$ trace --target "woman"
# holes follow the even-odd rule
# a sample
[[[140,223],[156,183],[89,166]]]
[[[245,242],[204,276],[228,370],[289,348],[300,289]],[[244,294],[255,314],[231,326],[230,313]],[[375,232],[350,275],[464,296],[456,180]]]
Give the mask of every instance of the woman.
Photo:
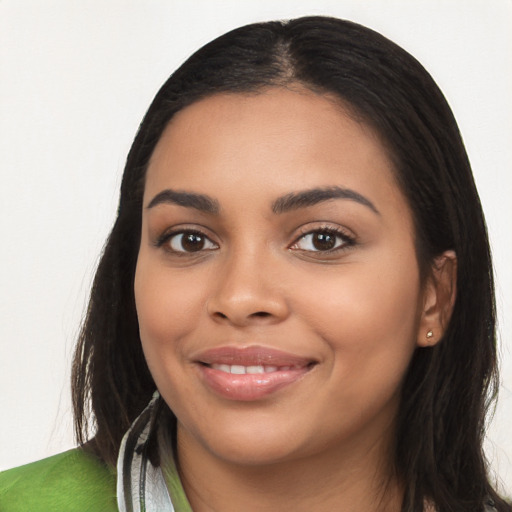
[[[497,380],[493,283],[486,228],[467,157],[453,116],[439,89],[417,61],[379,34],[350,22],[319,17],[244,26],[217,39],[194,54],[162,87],[144,118],[129,155],[123,179],[118,215],[99,266],[74,362],[73,386],[76,426],[80,449],[6,473],[2,478],[1,510],[116,510],[116,499],[120,510],[235,511],[295,510],[442,511],[511,510],[489,483],[482,446],[486,410],[495,393]]]

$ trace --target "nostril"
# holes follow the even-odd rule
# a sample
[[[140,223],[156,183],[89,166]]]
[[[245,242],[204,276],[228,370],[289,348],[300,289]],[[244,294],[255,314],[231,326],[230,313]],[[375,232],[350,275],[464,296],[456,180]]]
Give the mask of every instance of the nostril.
[[[212,317],[218,321],[223,322],[227,321],[239,325],[244,325],[248,323],[254,322],[258,323],[263,320],[268,321],[274,317],[273,313],[266,311],[256,311],[252,313],[246,314],[242,313],[239,311],[228,311],[225,313],[221,311],[217,310],[212,312]]]

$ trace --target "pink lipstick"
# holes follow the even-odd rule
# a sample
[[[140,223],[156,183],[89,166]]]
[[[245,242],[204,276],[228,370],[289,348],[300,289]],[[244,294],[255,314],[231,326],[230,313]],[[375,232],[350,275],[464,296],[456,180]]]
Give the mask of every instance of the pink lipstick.
[[[233,347],[221,347],[203,352],[197,358],[198,367],[204,383],[213,391],[225,398],[242,401],[253,401],[261,399],[275,392],[300,380],[316,364],[315,360],[264,347],[253,346],[245,348]]]

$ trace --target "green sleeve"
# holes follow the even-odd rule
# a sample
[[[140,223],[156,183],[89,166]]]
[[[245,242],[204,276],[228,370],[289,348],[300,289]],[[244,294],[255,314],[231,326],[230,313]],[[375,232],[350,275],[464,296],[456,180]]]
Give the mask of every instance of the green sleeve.
[[[0,511],[5,512],[19,512],[23,511],[38,512],[117,512],[116,495],[116,481],[115,470],[106,466],[96,457],[86,453],[81,449],[74,449],[45,459],[0,473]]]

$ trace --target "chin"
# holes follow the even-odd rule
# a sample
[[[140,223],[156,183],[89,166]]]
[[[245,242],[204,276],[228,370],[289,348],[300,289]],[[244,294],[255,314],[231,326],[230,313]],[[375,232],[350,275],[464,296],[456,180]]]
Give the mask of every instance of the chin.
[[[251,467],[262,467],[291,461],[300,458],[299,450],[295,447],[285,447],[282,442],[274,442],[268,441],[261,443],[253,441],[252,446],[233,446],[221,447],[217,446],[212,449],[212,453],[218,458],[230,464]]]
[[[311,442],[301,442],[297,433],[271,423],[253,421],[248,423],[238,422],[235,429],[232,424],[227,428],[217,423],[216,428],[211,428],[204,432],[194,432],[186,431],[184,427],[178,429],[178,438],[184,440],[190,436],[195,439],[191,442],[198,443],[207,452],[216,459],[223,460],[227,463],[244,466],[263,466],[292,460],[301,456],[301,446],[311,446]]]

